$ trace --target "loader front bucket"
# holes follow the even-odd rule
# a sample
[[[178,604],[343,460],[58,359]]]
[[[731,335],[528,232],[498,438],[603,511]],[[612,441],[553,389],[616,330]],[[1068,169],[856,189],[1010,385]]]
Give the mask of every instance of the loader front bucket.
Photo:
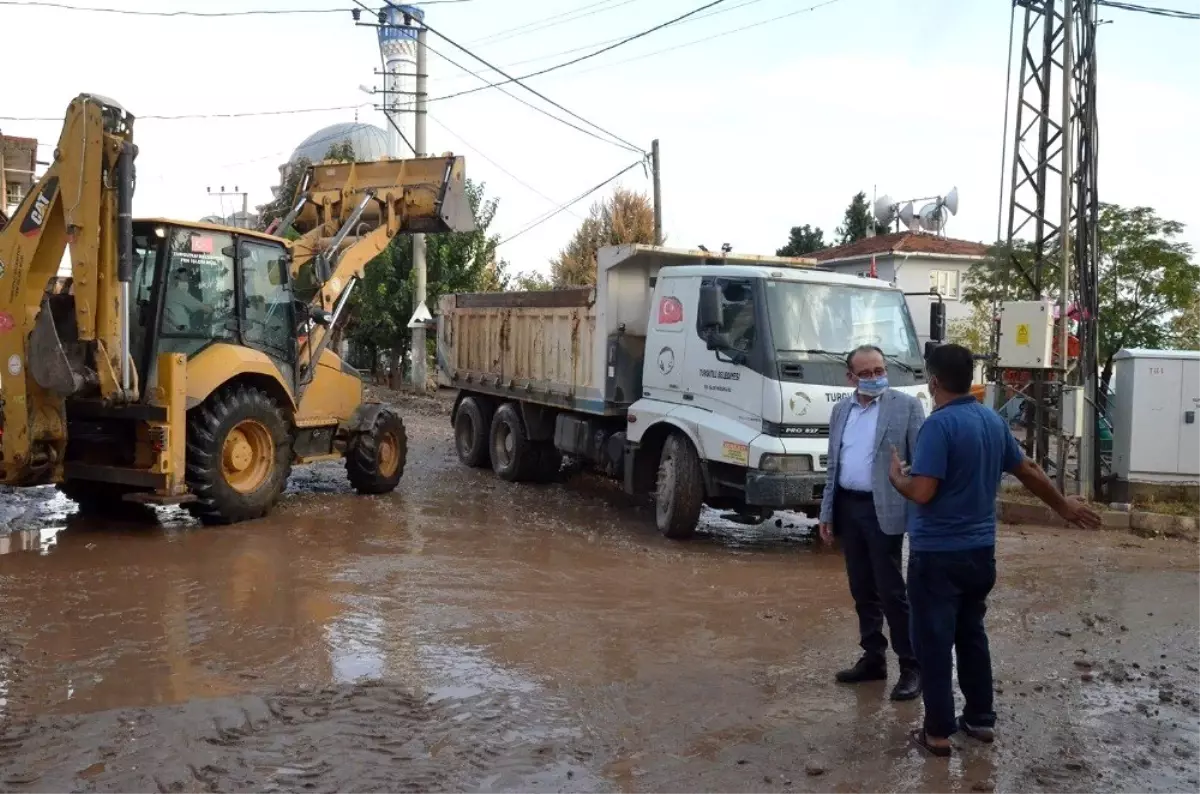
[[[302,183],[309,199],[296,216],[292,227],[302,235],[322,225],[330,235],[351,218],[368,195],[372,198],[357,217],[350,233],[357,237],[385,224],[395,233],[438,233],[475,231],[474,214],[466,190],[464,157],[446,155],[442,156],[349,163],[326,162],[312,165]]]

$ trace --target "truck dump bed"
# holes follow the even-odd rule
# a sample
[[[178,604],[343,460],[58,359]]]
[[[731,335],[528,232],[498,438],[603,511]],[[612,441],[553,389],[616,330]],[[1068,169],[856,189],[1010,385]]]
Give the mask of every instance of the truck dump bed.
[[[438,366],[447,385],[460,389],[597,414],[623,412],[623,408],[606,405],[602,362],[597,360],[595,290],[589,287],[542,291],[495,293],[469,293],[444,296],[439,303],[437,344]]]

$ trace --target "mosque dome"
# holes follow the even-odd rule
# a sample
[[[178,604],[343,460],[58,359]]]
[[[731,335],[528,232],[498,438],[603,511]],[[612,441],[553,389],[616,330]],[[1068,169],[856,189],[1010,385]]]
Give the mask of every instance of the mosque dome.
[[[318,162],[324,158],[330,147],[347,141],[352,145],[356,159],[360,161],[370,161],[387,157],[388,136],[384,130],[371,124],[356,122],[346,122],[328,126],[311,134],[298,145],[289,158],[288,163],[293,163],[302,158],[306,158],[312,162]]]

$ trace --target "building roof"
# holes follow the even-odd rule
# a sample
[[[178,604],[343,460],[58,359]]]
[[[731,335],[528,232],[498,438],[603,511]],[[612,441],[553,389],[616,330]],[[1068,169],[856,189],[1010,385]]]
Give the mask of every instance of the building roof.
[[[964,257],[982,259],[988,255],[989,246],[978,242],[940,237],[934,235],[907,231],[864,238],[849,244],[825,249],[807,255],[824,263],[868,259],[874,255],[907,254],[922,254],[935,257]]]

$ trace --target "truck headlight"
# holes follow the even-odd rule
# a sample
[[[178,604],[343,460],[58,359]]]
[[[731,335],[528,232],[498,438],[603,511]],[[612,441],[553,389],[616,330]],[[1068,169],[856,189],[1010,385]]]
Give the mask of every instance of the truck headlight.
[[[809,472],[813,471],[812,459],[811,455],[781,455],[768,453],[761,456],[759,463],[759,469],[763,471],[788,474]]]

